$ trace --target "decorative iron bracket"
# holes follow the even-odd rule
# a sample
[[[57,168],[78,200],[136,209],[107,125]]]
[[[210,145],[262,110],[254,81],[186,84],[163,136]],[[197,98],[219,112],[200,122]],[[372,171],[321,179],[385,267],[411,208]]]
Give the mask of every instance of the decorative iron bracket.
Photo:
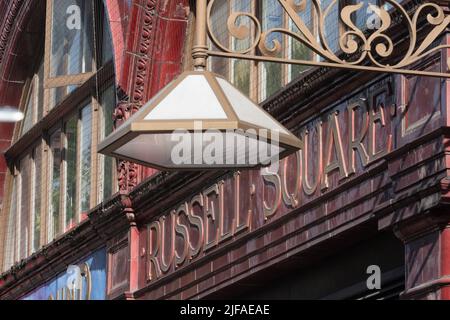
[[[445,78],[450,78],[448,70],[444,72],[431,72],[412,69],[414,63],[443,49],[449,49],[450,45],[438,45],[433,47],[436,40],[447,31],[450,23],[450,15],[446,15],[442,7],[434,3],[424,3],[417,7],[414,13],[410,15],[401,4],[394,0],[385,0],[385,6],[368,5],[372,12],[377,15],[379,22],[375,30],[368,30],[360,29],[352,19],[352,15],[363,8],[363,3],[343,7],[339,12],[340,22],[343,27],[338,43],[343,55],[354,58],[346,60],[332,50],[329,45],[326,34],[325,21],[334,8],[339,4],[339,0],[332,0],[326,8],[322,7],[320,0],[277,0],[298,32],[282,27],[263,31],[260,19],[252,13],[246,12],[230,12],[227,21],[227,32],[237,40],[248,40],[249,46],[243,50],[234,50],[223,45],[214,34],[213,21],[212,16],[216,0],[210,0],[207,6],[206,21],[209,38],[218,51],[210,50],[205,51],[210,56],[289,64],[337,68],[354,70],[404,74]],[[270,39],[270,35],[276,33],[282,34],[303,44],[323,60],[314,59],[304,60],[287,59],[279,56],[282,51],[280,41],[275,38]],[[409,46],[406,52],[395,52],[394,43],[388,32],[392,26],[394,12],[402,17],[402,23],[406,23],[409,34]],[[314,15],[318,21],[316,30],[311,30],[299,14],[307,9],[307,1],[311,2]],[[419,44],[418,31],[420,19],[425,16],[431,29]],[[248,21],[245,26],[241,21],[244,16]],[[450,68],[450,58],[446,63],[446,69]],[[207,0],[199,0],[198,3]]]

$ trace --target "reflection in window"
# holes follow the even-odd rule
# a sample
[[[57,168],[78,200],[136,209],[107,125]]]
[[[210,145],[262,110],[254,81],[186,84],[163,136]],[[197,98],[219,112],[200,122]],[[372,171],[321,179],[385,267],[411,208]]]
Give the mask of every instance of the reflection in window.
[[[30,233],[29,231],[30,221],[29,222],[30,217],[29,213],[31,210],[30,202],[31,198],[31,177],[32,179],[31,170],[31,159],[30,155],[27,155],[21,160],[20,165],[21,196],[20,203],[20,222],[19,226],[20,230],[20,259],[25,258],[28,252],[28,244]]]
[[[68,75],[73,75],[91,72],[93,64],[93,12],[92,1],[78,0],[60,0],[53,1],[52,22],[51,54],[50,67],[50,78]]]
[[[9,269],[16,261],[16,238],[17,234],[16,230],[17,218],[17,177],[13,177],[13,178],[9,208],[7,232],[6,241],[6,248],[4,264],[4,270]]]
[[[38,73],[36,79],[38,89],[37,100],[37,121],[38,121],[43,118],[44,110],[44,64],[45,63],[41,62]]]
[[[44,102],[44,64],[42,58],[37,73],[32,77],[24,111],[24,119],[22,125],[20,136],[21,136],[30,130],[29,129],[40,120],[41,120],[43,116]]]
[[[26,106],[22,127],[22,135],[26,133],[32,127],[33,123],[33,111],[35,99],[34,98],[34,85],[32,84],[30,91],[29,97],[28,98],[28,102]]]
[[[49,225],[49,239],[54,239],[60,232],[60,201],[61,179],[61,157],[62,153],[61,136],[61,131],[59,130],[51,136],[50,141],[51,158],[50,187],[50,214],[49,218],[51,222]]]
[[[329,13],[324,22],[325,26],[325,30],[324,32],[325,36],[325,40],[326,40],[329,47],[333,52],[337,52],[339,49],[339,8],[338,1],[336,1],[329,11]],[[333,3],[333,0],[322,0],[322,9],[325,10]],[[323,60],[323,58],[320,59]]]
[[[227,47],[229,46],[229,36],[227,28],[227,21],[229,14],[230,10],[229,5],[229,0],[217,0],[214,4],[211,17],[214,22],[212,25],[212,29],[213,33],[217,40],[222,46]],[[210,57],[209,61],[211,65],[211,71],[221,75],[228,78],[229,74],[228,65],[228,60],[218,57]],[[214,44],[210,44],[215,51],[219,50]]]
[[[104,64],[113,59],[113,48],[111,32],[109,21],[107,15],[106,10],[104,10],[103,21],[103,25],[102,52],[102,63]]]
[[[77,160],[77,133],[78,117],[75,115],[67,122],[65,127],[66,143],[66,175],[66,197],[65,204],[66,208],[65,215],[65,223],[66,229],[71,228],[75,221],[76,199],[76,178],[77,174],[76,170]]]
[[[251,62],[247,60],[238,60],[234,59],[231,60],[232,68],[232,81],[235,86],[242,92],[248,96],[250,93],[250,74]],[[234,12],[245,12],[252,13],[252,1],[248,0],[234,0],[232,8]],[[249,48],[251,44],[250,37],[242,40],[233,37],[233,41],[232,46],[233,50],[237,51],[241,51]],[[252,25],[250,19],[242,16],[237,20],[237,25],[246,27],[250,30],[252,30]]]
[[[49,109],[52,109],[60,104],[68,94],[72,93],[77,87],[76,85],[72,85],[70,86],[66,86],[54,88],[49,89],[50,101],[49,105]]]
[[[80,185],[80,208],[83,219],[88,211],[90,207],[91,191],[91,157],[92,135],[92,109],[90,104],[81,110],[81,132],[80,161],[81,166],[80,171],[81,182]]]
[[[35,148],[33,156],[34,164],[34,174],[33,189],[34,189],[32,201],[34,205],[33,229],[32,253],[38,250],[40,246],[41,222],[41,203],[42,187],[41,183],[42,179],[42,150],[40,145]]]
[[[105,90],[102,94],[101,104],[102,106],[102,117],[103,121],[102,130],[100,138],[102,140],[106,137],[113,132],[113,115],[115,107],[115,87],[116,86],[112,85]],[[108,198],[115,192],[114,183],[115,171],[114,158],[101,155],[103,164],[101,178],[102,183],[101,194],[102,194],[100,198],[104,200]]]
[[[282,65],[278,63],[262,63],[262,79],[261,98],[264,99],[270,96],[282,86]],[[262,0],[262,29],[265,31],[275,28],[283,28],[283,9],[277,0]],[[281,45],[283,36],[279,33],[270,33],[267,39],[266,44],[270,49],[274,40],[277,40]]]
[[[312,60],[312,52],[306,45],[290,36],[289,38],[289,44],[290,48],[289,53],[289,58],[296,60]],[[306,26],[309,30],[313,30],[313,24],[311,2],[306,0],[306,5],[304,10],[299,13],[300,17]],[[288,80],[291,81],[297,77],[303,72],[309,68],[309,66],[301,65],[288,65],[289,73]],[[300,31],[289,17],[289,29],[295,33],[300,34]]]

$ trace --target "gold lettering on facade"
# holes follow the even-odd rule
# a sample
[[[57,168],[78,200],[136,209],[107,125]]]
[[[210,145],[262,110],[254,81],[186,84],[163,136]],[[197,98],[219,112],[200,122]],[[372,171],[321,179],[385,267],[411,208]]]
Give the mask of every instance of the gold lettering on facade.
[[[392,138],[392,134],[388,134],[386,143],[385,148],[380,150],[376,150],[377,140],[379,138],[377,134],[377,128],[382,128],[386,127],[386,122],[385,107],[383,104],[377,105],[376,101],[372,101],[374,102],[374,107],[369,112],[369,149],[369,163],[373,162],[381,158],[387,154],[391,151]],[[374,96],[374,100],[376,99]]]
[[[219,197],[219,188],[217,183],[204,192],[205,202],[206,219],[205,224],[205,234],[204,251],[209,250],[217,245],[218,231],[215,227],[215,223],[217,219],[213,199]],[[214,229],[214,236],[210,237],[211,223]]]
[[[369,156],[366,149],[364,145],[364,140],[367,135],[368,128],[369,126],[367,112],[367,106],[362,107],[360,102],[353,102],[348,107],[348,114],[349,118],[348,120],[349,142],[349,174],[354,174],[356,171],[356,154],[357,152],[364,167],[368,164],[369,160]],[[360,120],[361,128],[357,137],[356,135],[356,119],[355,117],[358,109],[362,109],[362,119]]]
[[[333,112],[329,117],[328,121],[327,140],[325,146],[325,152],[324,167],[322,177],[322,190],[325,190],[329,188],[328,175],[335,170],[339,170],[339,179],[343,179],[348,177],[348,173],[346,167],[340,131],[338,120],[338,112]],[[334,153],[335,157],[332,157]]]
[[[218,242],[219,244],[230,239],[233,235],[233,230],[225,230],[225,218],[224,209],[225,211],[224,204],[224,183],[222,182],[220,183],[219,184],[219,238]],[[234,224],[234,218],[230,218],[232,219],[231,228],[233,228]]]
[[[175,214],[173,210],[169,216],[171,221],[169,230],[166,225],[166,221],[167,217],[164,216],[160,217],[161,233],[161,245],[160,264],[160,268],[163,273],[167,273],[170,269],[172,265],[174,258],[175,236],[173,231]],[[167,242],[171,243],[170,244],[169,249],[169,257],[167,262],[166,260],[166,252]],[[169,239],[167,239],[167,234],[169,234]]]
[[[281,184],[281,180],[280,175],[276,172],[271,172],[269,168],[262,168],[262,177],[264,182],[263,199],[263,204],[264,216],[265,220],[269,219],[276,213],[279,208],[281,204],[282,195]],[[265,197],[266,184],[271,185],[274,190],[274,199],[272,204],[268,204]]]
[[[158,259],[159,254],[160,250],[160,245],[161,227],[159,221],[154,221],[147,227],[148,241],[148,247],[149,249],[147,265],[148,264],[147,280],[150,281],[154,279],[153,274],[155,274],[155,277],[158,278],[161,276],[161,271]]]
[[[283,174],[281,175],[282,197],[284,202],[288,207],[295,208],[299,205],[299,195],[301,180],[301,156],[298,152],[291,156],[295,158],[295,171],[288,172],[289,168],[289,162],[293,158],[288,158],[284,160],[282,166],[283,170]],[[294,189],[291,193],[288,187],[288,177],[295,177]]]
[[[234,234],[237,234],[245,231],[249,229],[250,226],[251,210],[247,210],[246,219],[241,219],[244,221],[241,221],[240,212],[241,214],[240,206],[241,202],[240,201],[240,186],[241,180],[240,178],[241,174],[240,172],[236,172],[233,177],[234,179],[234,193],[235,197],[234,206],[236,226],[235,227]],[[251,191],[250,189],[250,193],[251,195]]]
[[[190,255],[191,260],[199,255],[203,246],[204,238],[204,225],[202,216],[196,214],[195,209],[196,208],[200,209],[200,214],[204,213],[203,212],[204,204],[204,199],[201,194],[196,196],[192,199],[190,203],[190,207],[188,219],[190,224],[198,230],[198,240],[195,246],[191,241],[189,245]]]
[[[313,170],[311,170],[309,166],[311,161],[314,161],[309,158],[312,152],[311,153],[309,149],[310,137],[311,133],[309,129],[304,130],[301,136],[301,139],[303,143],[303,149],[301,150],[302,156],[302,162],[303,166],[302,171],[302,181],[303,191],[305,194],[310,196],[316,193],[316,191],[321,179],[322,169],[323,150],[322,143],[323,129],[323,125],[321,121],[318,121],[316,125],[317,144],[316,163],[316,178],[314,183],[309,182],[309,173],[313,174]]]
[[[182,246],[182,250],[180,255],[175,249],[175,259],[176,267],[181,266],[186,260],[188,256],[189,252],[189,231],[187,227],[180,220],[182,216],[185,216],[187,220],[187,214],[189,211],[187,202],[179,207],[176,211],[175,216],[176,214],[175,223],[175,234],[179,236],[182,240],[183,245]]]

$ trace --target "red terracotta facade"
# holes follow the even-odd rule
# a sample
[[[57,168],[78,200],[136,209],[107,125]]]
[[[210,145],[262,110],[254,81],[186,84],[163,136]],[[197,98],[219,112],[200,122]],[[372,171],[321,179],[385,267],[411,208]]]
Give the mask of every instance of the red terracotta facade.
[[[263,106],[303,141],[303,151],[283,161],[277,173],[262,175],[260,171],[229,172],[225,171],[163,173],[122,161],[118,163],[119,193],[90,212],[86,221],[0,277],[0,299],[19,298],[64,270],[70,263],[102,246],[107,248],[107,298],[112,299],[185,299],[245,297],[288,297],[349,297],[371,293],[351,285],[365,283],[366,267],[371,264],[381,265],[385,279],[395,278],[400,288],[394,296],[406,299],[450,299],[450,241],[449,156],[450,92],[449,82],[438,79],[360,73],[337,70],[313,69],[265,101]],[[116,127],[120,125],[162,88],[182,71],[192,4],[187,0],[106,0],[114,46],[116,81],[120,98],[115,113]],[[29,57],[19,54],[21,26],[27,18],[30,0],[0,1],[0,12],[8,13],[0,19],[0,104],[18,106],[28,70],[20,69],[21,60]],[[450,55],[449,51],[437,53],[416,66],[424,70],[441,70]],[[0,146],[4,152],[10,147],[13,129],[11,125],[0,124]],[[333,279],[347,273],[349,283],[328,287],[319,281],[315,285],[302,278]],[[293,294],[285,279],[291,275],[307,291]],[[8,166],[3,157],[0,161],[0,185],[3,189]],[[440,42],[450,43],[448,34]],[[373,249],[374,257],[364,258]],[[406,0],[411,9],[415,3]],[[274,295],[263,295],[270,290]]]

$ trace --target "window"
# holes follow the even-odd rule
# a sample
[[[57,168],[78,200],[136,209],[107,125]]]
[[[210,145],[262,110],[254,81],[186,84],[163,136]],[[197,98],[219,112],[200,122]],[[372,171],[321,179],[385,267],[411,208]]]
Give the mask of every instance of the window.
[[[29,86],[30,88],[26,97],[26,103],[24,113],[24,120],[22,124],[20,136],[24,134],[43,117],[44,110],[44,62],[42,58],[39,61],[38,67],[30,82]]]
[[[31,205],[32,187],[31,183],[32,179],[31,162],[31,154],[27,154],[20,162],[20,182],[21,186],[20,203],[20,216],[20,221],[19,225],[21,242],[20,243],[19,254],[21,259],[26,257],[28,253],[28,248],[30,237],[30,218]]]
[[[99,15],[95,11],[95,1],[91,0],[47,0],[47,21],[51,21],[46,27],[46,41],[45,41],[47,65],[46,72],[47,76],[46,83],[49,90],[49,109],[51,109],[60,103],[67,95],[71,93],[81,84],[91,77],[96,67],[95,62],[94,47],[94,16]]]
[[[301,75],[301,74],[310,67],[298,65],[286,65],[277,63],[257,62],[243,60],[213,57],[209,58],[209,69],[227,78],[246,95],[259,102],[265,100],[289,82]],[[238,39],[230,35],[227,29],[227,20],[231,13],[240,12],[255,14],[258,18],[263,32],[276,28],[281,28],[297,32],[299,31],[278,0],[261,0],[257,1],[251,0],[222,0],[215,2],[212,12],[212,32],[221,45],[236,52],[248,49],[251,45],[250,38]],[[266,39],[266,46],[268,50],[274,49],[274,43],[278,42],[281,47],[277,57],[302,60],[322,59],[305,45],[294,38],[278,32],[271,32]],[[330,9],[329,14],[324,22],[325,28],[325,38],[330,49],[336,53],[339,49],[340,24],[339,19],[339,7],[343,1],[337,1]],[[318,19],[311,1],[306,1],[304,9],[298,14],[312,33],[318,36]],[[248,27],[250,34],[255,34],[254,23],[247,16],[240,16],[236,21],[236,26]],[[334,2],[331,0],[322,0],[321,5],[323,10]],[[257,48],[249,54],[261,54]],[[213,43],[209,43],[212,50],[218,50]]]
[[[49,165],[50,173],[49,181],[50,185],[49,187],[50,193],[48,222],[49,220],[48,231],[49,231],[48,236],[49,239],[54,239],[60,232],[60,221],[61,185],[61,169],[62,151],[61,136],[61,132],[59,129],[50,137],[50,167]]]
[[[106,27],[104,28],[99,28],[103,34],[102,39],[102,43],[101,47],[102,57],[101,61],[103,65],[104,64],[112,60],[113,58],[113,53],[112,38],[110,26],[108,19],[106,10],[102,7],[102,11],[103,21]]]
[[[3,268],[5,270],[11,267],[18,260],[17,248],[16,244],[17,240],[17,216],[17,176],[12,176],[12,181],[10,189],[11,191],[11,198],[10,196],[8,215],[9,217],[7,225],[6,243]]]
[[[90,208],[91,192],[91,160],[92,132],[92,109],[90,105],[84,107],[81,111],[81,117],[80,121],[81,125],[80,140],[81,144],[80,149],[80,177],[81,181],[80,200],[80,208],[82,216],[86,216],[87,212]]]
[[[235,86],[248,96],[251,94],[250,81],[250,73],[252,62],[244,60],[233,59],[231,62],[231,67],[232,79]],[[248,0],[233,0],[232,7],[237,11],[251,13],[252,11],[252,1]],[[250,39],[244,39],[242,40],[234,38],[232,40],[232,48],[237,51],[244,50],[249,47],[250,43]],[[243,25],[250,29],[251,25],[247,19],[242,18],[237,22]]]
[[[5,270],[77,225],[96,204],[111,197],[117,189],[115,160],[96,153],[97,143],[113,131],[113,115],[116,104],[116,94],[111,36],[102,0],[46,0],[46,36],[42,38],[43,51],[31,75],[21,103],[25,116],[24,120],[16,126],[14,142],[21,147],[18,157],[8,164],[15,170],[9,173],[8,199],[4,200],[7,214],[6,237],[3,263],[0,267]],[[23,135],[33,129],[33,137]]]
[[[56,1],[48,1],[48,10],[47,15],[51,15],[51,26],[49,26],[51,37],[50,45],[51,49],[49,74],[50,72],[50,78],[55,78],[67,76],[72,76],[92,72],[94,63],[93,54],[94,41],[93,34],[93,2],[84,0],[60,0]],[[71,81],[69,77],[66,81]]]
[[[33,229],[32,238],[32,253],[36,251],[40,248],[41,238],[41,211],[42,183],[42,148],[40,144],[34,149],[33,156],[33,174],[34,178],[32,182],[33,193],[31,202],[33,205],[32,216],[32,231]]]
[[[40,248],[41,234],[41,189],[42,185],[41,181],[42,177],[42,149],[40,144],[38,144],[23,156],[16,167],[14,175],[11,175],[12,181],[10,202],[8,204],[9,217],[7,226],[6,249],[5,258],[3,267],[8,268],[15,262],[26,257]]]
[[[288,56],[290,59],[301,60],[311,60],[313,55],[311,51],[307,46],[296,40],[292,38],[289,38]],[[311,2],[307,0],[305,9],[299,15],[309,29],[312,29],[313,25],[313,20],[312,16],[313,14]],[[300,65],[288,65],[288,80],[289,82],[296,78],[301,73],[308,69],[308,67]],[[289,26],[289,30],[297,33],[300,32],[290,18],[288,22]]]
[[[260,100],[263,100],[277,91],[282,86],[283,78],[282,80],[283,74],[282,73],[283,65],[278,63],[269,63],[265,62],[260,64],[261,79],[262,79],[260,86]],[[277,0],[263,0],[261,5],[260,12],[263,33],[275,28],[282,28],[284,25],[284,18],[283,9]],[[267,39],[267,45],[270,47],[276,41],[281,44],[283,41],[283,36],[279,33],[270,33]]]
[[[104,200],[110,197],[114,193],[116,192],[116,170],[115,159],[101,155],[99,155],[100,160],[99,181],[99,201]],[[101,110],[102,114],[101,118],[103,121],[101,124],[100,136],[99,137],[100,141],[107,137],[113,130],[113,116],[116,103],[115,90],[114,85],[111,85],[101,93]]]
[[[78,136],[78,116],[74,115],[68,120],[65,125],[66,151],[66,159],[65,163],[66,173],[66,215],[65,220],[66,228],[70,228],[74,225],[76,216],[76,209],[77,193],[76,182],[77,170]]]

